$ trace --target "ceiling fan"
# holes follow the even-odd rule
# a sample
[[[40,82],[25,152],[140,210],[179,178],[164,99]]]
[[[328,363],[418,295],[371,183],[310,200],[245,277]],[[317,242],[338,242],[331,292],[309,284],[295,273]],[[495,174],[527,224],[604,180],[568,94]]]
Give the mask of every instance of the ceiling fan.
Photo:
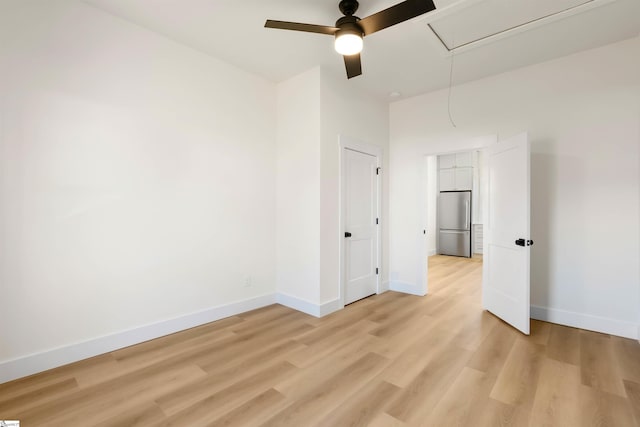
[[[363,37],[436,9],[433,0],[407,0],[365,18],[361,19],[354,15],[359,6],[358,0],[341,0],[338,7],[344,16],[338,19],[334,26],[328,26],[272,20],[267,20],[265,24],[266,28],[284,29],[331,35],[335,36],[335,50],[343,55],[348,79],[362,74],[360,53],[363,46]]]

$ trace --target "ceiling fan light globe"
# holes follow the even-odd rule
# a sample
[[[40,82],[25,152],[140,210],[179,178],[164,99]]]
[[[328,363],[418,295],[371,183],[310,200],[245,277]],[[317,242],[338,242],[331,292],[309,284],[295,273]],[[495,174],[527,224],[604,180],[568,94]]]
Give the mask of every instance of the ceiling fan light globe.
[[[334,46],[336,51],[342,55],[353,55],[357,54],[361,52],[363,48],[363,40],[361,36],[357,34],[351,33],[344,33],[336,35],[335,42]]]

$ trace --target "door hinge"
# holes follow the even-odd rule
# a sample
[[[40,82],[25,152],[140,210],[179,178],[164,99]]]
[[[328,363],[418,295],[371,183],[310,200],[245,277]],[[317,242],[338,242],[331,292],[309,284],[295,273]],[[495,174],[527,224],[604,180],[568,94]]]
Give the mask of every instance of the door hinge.
[[[380,274],[379,273],[379,269],[377,267],[376,269],[376,275]]]
[[[376,218],[376,225],[380,224],[379,223],[379,218]]]
[[[380,166],[379,168],[378,166],[376,169],[376,175],[379,175],[381,170]]]

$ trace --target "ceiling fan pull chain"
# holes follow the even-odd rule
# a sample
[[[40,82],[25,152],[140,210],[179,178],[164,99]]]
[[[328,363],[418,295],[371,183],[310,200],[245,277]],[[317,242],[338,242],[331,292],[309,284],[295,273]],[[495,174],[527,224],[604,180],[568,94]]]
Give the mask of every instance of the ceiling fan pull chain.
[[[451,52],[450,70],[449,77],[448,100],[448,113],[449,119],[451,123],[454,128],[457,128],[457,126],[453,119],[451,111],[451,97],[452,91],[453,69],[454,65],[455,47]],[[454,36],[452,36],[452,40],[454,40]]]

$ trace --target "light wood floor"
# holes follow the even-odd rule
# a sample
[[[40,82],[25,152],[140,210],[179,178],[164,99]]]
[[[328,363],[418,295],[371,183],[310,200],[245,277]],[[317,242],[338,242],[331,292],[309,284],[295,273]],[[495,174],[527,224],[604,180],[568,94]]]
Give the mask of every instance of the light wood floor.
[[[430,258],[430,295],[422,298],[390,292],[363,300],[320,320],[278,305],[270,306],[0,386],[0,419],[22,419],[21,427],[38,426],[288,426],[495,426],[632,426],[640,423],[640,345],[635,341],[534,321],[531,336],[525,337],[480,308],[481,261],[439,256]]]

